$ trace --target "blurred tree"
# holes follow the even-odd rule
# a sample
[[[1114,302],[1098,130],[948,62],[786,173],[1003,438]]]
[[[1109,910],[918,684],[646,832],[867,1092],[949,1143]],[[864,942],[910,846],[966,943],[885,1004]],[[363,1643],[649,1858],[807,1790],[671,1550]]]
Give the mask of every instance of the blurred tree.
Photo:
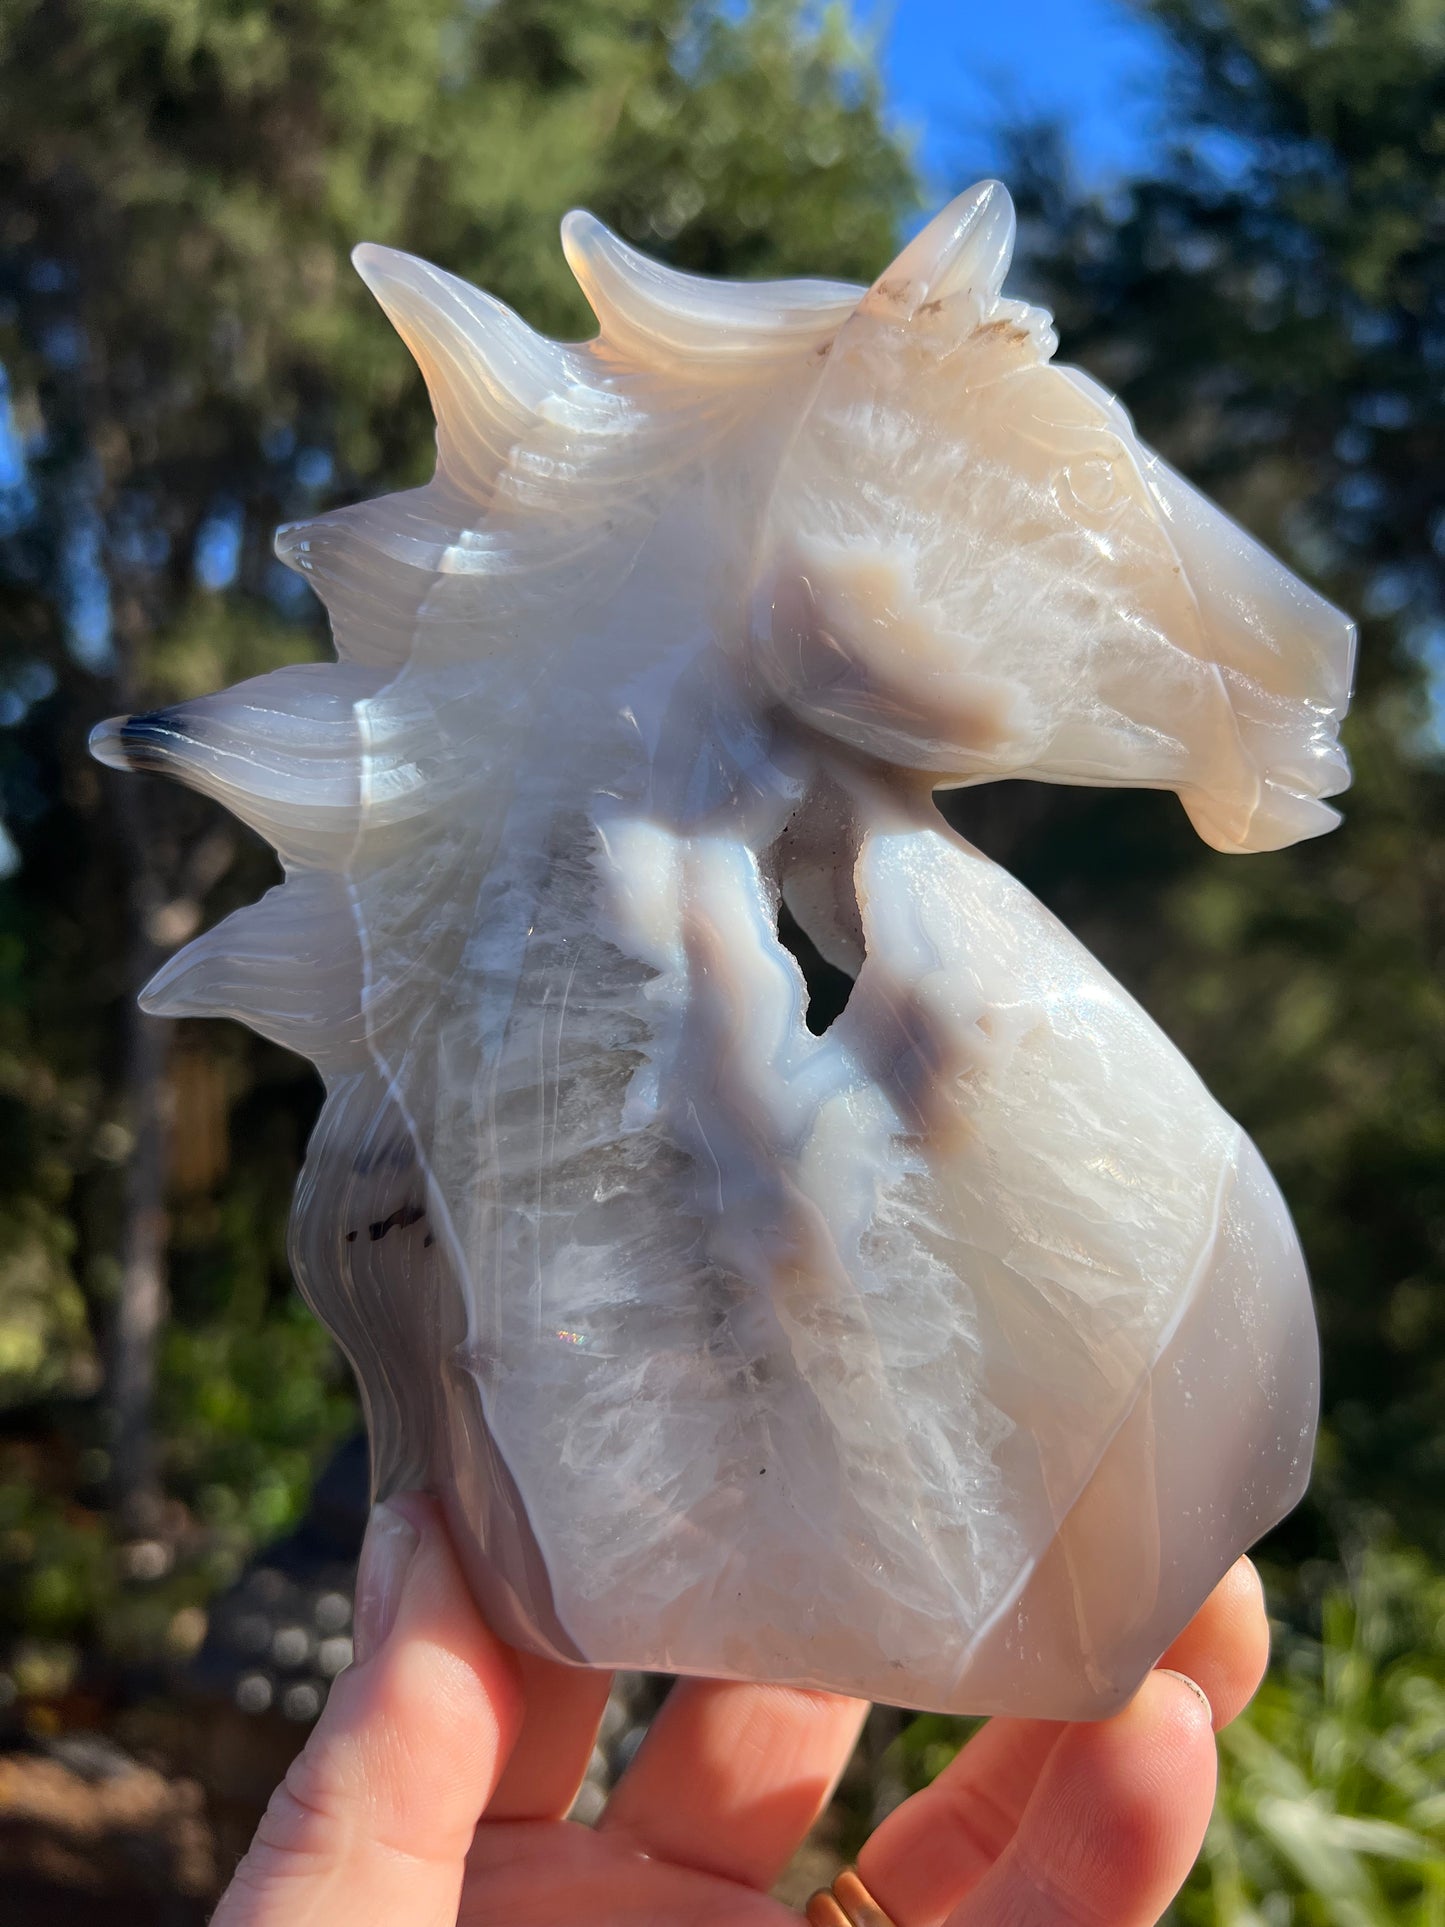
[[[10,1482],[0,1466],[0,1558],[15,1565],[12,1621],[64,1630],[84,1620],[78,1544],[104,1472],[141,1576],[155,1576],[197,1510],[215,1529],[274,1530],[294,1514],[316,1452],[354,1417],[323,1340],[286,1294],[282,1224],[313,1096],[311,1072],[224,1026],[198,1052],[134,1010],[133,993],[170,946],[261,887],[270,857],[196,799],[110,778],[86,764],[83,735],[100,714],[172,700],[324,647],[318,611],[269,553],[275,524],[338,499],[418,480],[430,466],[431,416],[409,360],[345,264],[360,238],[403,244],[487,285],[554,333],[590,327],[555,240],[561,212],[583,201],[638,242],[708,272],[866,274],[885,258],[914,193],[907,161],[880,126],[876,85],[838,15],[795,0],[373,0],[227,0],[8,0],[0,13],[0,351],[8,379],[0,425],[0,805],[8,828],[0,902],[0,1221],[0,1393],[12,1403]],[[108,1427],[35,1459],[36,1399],[93,1390],[95,1371],[77,1279],[105,1341]]]
[[[1057,312],[1062,349],[1121,392],[1146,436],[1362,622],[1357,702],[1346,733],[1357,771],[1338,832],[1292,851],[1236,861],[1202,849],[1169,799],[1101,794],[965,800],[986,847],[1006,837],[1010,860],[1132,986],[1260,1142],[1296,1212],[1313,1271],[1323,1327],[1328,1430],[1315,1483],[1320,1499],[1385,1509],[1413,1535],[1440,1546],[1439,1480],[1445,1469],[1445,985],[1445,496],[1445,7],[1436,0],[1143,0],[1176,50],[1167,146],[1152,177],[1096,196],[1075,191],[1058,140],[1042,129],[1019,130],[1009,171],[1024,217],[1026,273]]]

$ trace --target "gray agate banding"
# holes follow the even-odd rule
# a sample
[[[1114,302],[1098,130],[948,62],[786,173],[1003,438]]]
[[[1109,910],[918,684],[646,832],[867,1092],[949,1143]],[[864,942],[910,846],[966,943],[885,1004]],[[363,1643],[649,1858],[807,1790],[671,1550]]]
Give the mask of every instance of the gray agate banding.
[[[946,208],[874,285],[706,283],[648,262],[583,214],[564,223],[564,248],[600,322],[595,341],[554,345],[481,292],[413,258],[368,246],[356,264],[423,367],[439,426],[434,480],[282,531],[278,548],[326,600],[340,656],[96,733],[104,761],[166,770],[223,801],[276,845],[287,880],[172,959],[144,995],[153,1012],[234,1016],[316,1062],[328,1095],[298,1194],[291,1248],[300,1285],[357,1368],[381,1493],[421,1485],[441,1494],[481,1605],[508,1640],[573,1662],[802,1683],[938,1710],[1088,1718],[1118,1705],[1239,1553],[1296,1502],[1307,1480],[1317,1403],[1316,1345],[1303,1264],[1284,1203],[1255,1150],[1149,1018],[1026,890],[942,824],[933,790],[1005,777],[1171,789],[1216,850],[1272,850],[1334,824],[1353,629],[1138,441],[1124,409],[1086,377],[1053,364],[1049,316],[1002,293],[1015,227],[1005,191],[985,183]],[[802,971],[778,934],[782,911],[852,988],[836,1021],[814,1035]]]

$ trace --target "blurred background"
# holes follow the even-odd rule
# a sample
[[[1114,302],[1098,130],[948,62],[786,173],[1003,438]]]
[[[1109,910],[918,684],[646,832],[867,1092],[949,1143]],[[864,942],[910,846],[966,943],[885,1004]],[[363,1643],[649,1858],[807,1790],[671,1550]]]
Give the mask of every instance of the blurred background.
[[[7,0],[0,13],[0,1888],[7,1922],[199,1923],[349,1650],[350,1580],[366,1495],[350,1376],[289,1285],[284,1242],[288,1197],[319,1095],[309,1068],[232,1026],[151,1024],[133,994],[167,952],[271,881],[270,854],[199,798],[90,764],[84,736],[102,715],[175,700],[327,649],[319,608],[271,556],[277,522],[427,476],[432,422],[413,365],[346,264],[358,238],[405,245],[491,288],[551,333],[589,329],[555,240],[560,213],[583,202],[644,248],[705,273],[871,277],[922,213],[985,170],[1008,179],[1024,217],[1016,286],[1056,308],[1064,352],[1122,392],[1145,434],[1362,623],[1360,691],[1346,735],[1358,772],[1341,831],[1289,853],[1231,860],[1205,850],[1170,797],[1001,785],[959,800],[959,823],[1054,907],[1157,1017],[1262,1145],[1295,1211],[1313,1270],[1325,1343],[1325,1423],[1311,1499],[1262,1550],[1277,1634],[1271,1679],[1225,1742],[1225,1783],[1179,1923],[1445,1923],[1445,989],[1445,0],[896,1],[887,12],[762,0]],[[793,1877],[801,1892],[961,1742],[957,1723],[878,1713],[839,1803]],[[631,1681],[612,1710],[589,1801],[625,1753],[658,1688]]]

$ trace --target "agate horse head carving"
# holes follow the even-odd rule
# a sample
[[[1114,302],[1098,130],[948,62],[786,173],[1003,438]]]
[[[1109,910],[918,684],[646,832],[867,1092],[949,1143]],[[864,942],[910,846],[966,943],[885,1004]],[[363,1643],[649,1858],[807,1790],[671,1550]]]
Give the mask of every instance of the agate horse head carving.
[[[232,1014],[315,1061],[328,1095],[297,1197],[292,1250],[300,1284],[357,1367],[381,1492],[419,1483],[441,1494],[479,1599],[507,1639],[575,1662],[803,1682],[935,1709],[1087,1717],[1123,1699],[1239,1552],[1295,1502],[1307,1476],[1317,1399],[1315,1325],[1290,1219],[1256,1151],[1141,1010],[1019,885],[943,825],[931,791],[1003,776],[1171,788],[1216,849],[1267,850],[1330,827],[1352,628],[1138,442],[1126,413],[1088,378],[1053,365],[1049,317],[1001,293],[1014,235],[1007,194],[987,183],[945,209],[869,290],[826,283],[711,284],[650,263],[582,214],[564,224],[564,247],[600,325],[583,346],[545,342],[488,296],[408,256],[363,247],[356,264],[422,366],[437,418],[438,466],[428,485],[282,530],[278,548],[326,600],[339,656],[98,731],[104,761],[167,771],[222,800],[275,843],[286,882],[178,954],[145,993],[154,1012]],[[854,984],[841,1016],[814,1036],[800,968],[778,937],[781,904]]]

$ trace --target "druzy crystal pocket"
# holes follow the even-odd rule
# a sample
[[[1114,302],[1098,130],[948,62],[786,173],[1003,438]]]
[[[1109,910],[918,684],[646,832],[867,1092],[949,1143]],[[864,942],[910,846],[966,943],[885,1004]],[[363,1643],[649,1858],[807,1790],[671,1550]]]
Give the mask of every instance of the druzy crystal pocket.
[[[1002,294],[1014,223],[1004,190],[986,183],[949,206],[868,290],[826,283],[714,284],[664,270],[577,214],[563,242],[600,325],[583,346],[548,343],[485,295],[409,256],[363,247],[356,263],[424,370],[438,422],[438,469],[427,486],[283,529],[278,548],[326,600],[340,656],[97,732],[105,761],[168,771],[219,798],[276,844],[286,882],[175,957],[145,993],[155,1012],[234,1015],[315,1061],[328,1094],[297,1197],[292,1246],[299,1282],[358,1370],[381,1491],[422,1484],[442,1495],[481,1604],[510,1641],[578,1662],[807,1683],[942,1710],[1098,1715],[1126,1695],[1237,1554],[1297,1500],[1309,1471],[1318,1366],[1307,1282],[1287,1212],[1257,1153],[1147,1016],[1022,887],[944,826],[932,791],[1004,776],[1172,789],[1217,850],[1268,850],[1331,827],[1352,628],[1138,442],[1125,411],[1085,376],[1054,366],[1048,315]],[[801,968],[778,934],[784,912],[852,986],[841,1015],[814,1035]]]

